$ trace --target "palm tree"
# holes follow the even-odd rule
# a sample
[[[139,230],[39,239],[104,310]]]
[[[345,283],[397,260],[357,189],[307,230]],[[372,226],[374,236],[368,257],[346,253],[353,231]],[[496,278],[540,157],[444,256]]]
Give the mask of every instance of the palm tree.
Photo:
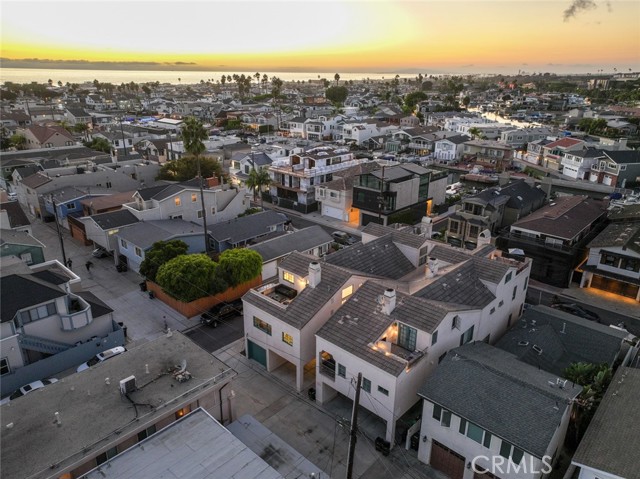
[[[482,133],[480,129],[476,127],[473,127],[469,129],[468,132],[474,139],[481,139],[482,135]]]
[[[334,76],[335,82],[336,80],[336,85],[338,85],[339,84],[340,76],[337,72]]]
[[[258,192],[262,192],[264,188],[271,184],[271,179],[269,175],[267,170],[259,168],[257,169],[253,168],[250,172],[248,178],[246,182],[247,187],[253,190],[254,198],[255,203]],[[260,201],[261,209],[263,206],[263,199],[261,194],[260,196]]]
[[[186,152],[196,158],[198,171],[198,178],[202,210],[203,225],[205,246],[206,253],[209,253],[209,245],[206,216],[207,216],[205,205],[200,164],[200,156],[207,150],[203,142],[208,138],[208,133],[200,121],[194,117],[186,117],[181,131],[181,135]]]

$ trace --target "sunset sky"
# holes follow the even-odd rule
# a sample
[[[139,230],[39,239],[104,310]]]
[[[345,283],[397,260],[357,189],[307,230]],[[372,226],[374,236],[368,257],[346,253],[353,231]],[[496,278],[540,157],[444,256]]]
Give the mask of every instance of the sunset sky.
[[[511,72],[526,71],[588,72],[640,70],[640,0],[581,0],[571,9],[572,1],[524,0],[416,0],[410,1],[374,0],[206,1],[55,1],[3,0],[1,7],[1,55],[5,67],[20,67],[20,62],[6,61],[37,58],[64,61],[74,60],[110,62],[157,62],[163,67],[206,70],[335,71],[351,72],[386,71]]]

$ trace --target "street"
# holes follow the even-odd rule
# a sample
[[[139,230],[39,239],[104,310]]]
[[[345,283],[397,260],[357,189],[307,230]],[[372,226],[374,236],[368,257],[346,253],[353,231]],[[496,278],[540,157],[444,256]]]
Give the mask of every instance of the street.
[[[212,353],[228,345],[244,336],[243,320],[242,316],[238,316],[231,319],[225,320],[219,320],[216,327],[199,324],[183,331],[183,333],[202,348],[211,353]]]

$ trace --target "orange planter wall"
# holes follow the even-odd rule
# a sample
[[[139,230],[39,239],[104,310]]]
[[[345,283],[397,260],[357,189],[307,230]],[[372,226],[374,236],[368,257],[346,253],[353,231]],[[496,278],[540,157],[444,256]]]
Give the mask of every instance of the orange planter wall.
[[[146,281],[148,291],[153,291],[155,297],[186,317],[189,318],[199,315],[213,306],[222,302],[229,302],[240,298],[250,289],[259,286],[262,282],[261,275],[254,279],[229,289],[219,294],[205,297],[186,303],[178,300],[172,297],[168,294],[157,284],[150,281]]]

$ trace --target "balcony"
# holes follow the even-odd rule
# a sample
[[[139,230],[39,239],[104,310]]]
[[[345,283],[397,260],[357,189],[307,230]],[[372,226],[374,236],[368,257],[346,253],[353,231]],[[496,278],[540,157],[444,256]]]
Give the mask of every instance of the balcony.
[[[61,313],[60,314],[62,329],[68,331],[78,329],[90,324],[93,320],[91,313],[90,305],[86,301],[79,297],[71,294],[67,303],[67,314]]]
[[[335,380],[336,370],[336,363],[332,355],[324,351],[320,353],[319,370],[320,374],[331,379],[331,380]]]
[[[297,290],[286,285],[274,282],[262,285],[254,290],[258,294],[281,307],[286,307],[298,294]]]

